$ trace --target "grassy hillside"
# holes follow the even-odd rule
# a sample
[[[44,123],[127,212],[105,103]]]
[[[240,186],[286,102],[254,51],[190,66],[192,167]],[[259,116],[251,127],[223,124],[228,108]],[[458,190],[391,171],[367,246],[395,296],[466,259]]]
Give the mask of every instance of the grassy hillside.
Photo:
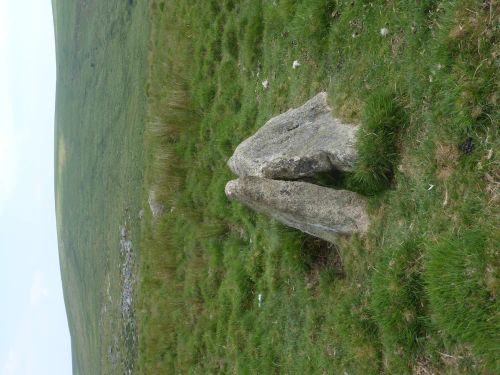
[[[139,230],[135,218],[141,206],[144,162],[142,144],[146,104],[144,85],[147,71],[147,47],[149,31],[148,5],[143,2],[110,0],[106,1],[53,0],[57,56],[57,86],[55,139],[56,203],[60,260],[66,306],[72,341],[74,374],[97,374],[124,373],[126,367],[130,367],[135,358],[136,346],[130,339],[133,335],[133,327],[127,327],[121,316],[122,272],[120,268],[124,261],[120,253],[120,225],[128,224],[132,243],[139,244]]]
[[[143,225],[139,302],[139,374],[191,373],[196,374],[491,374],[500,372],[500,317],[497,297],[499,269],[499,119],[499,5],[492,1],[408,1],[276,0],[173,1],[152,0],[152,34],[150,60],[148,125],[146,135],[146,190],[154,190],[166,208],[163,216],[155,221],[147,214]],[[336,248],[280,225],[224,198],[224,184],[233,177],[225,164],[235,147],[272,116],[302,103],[321,90],[327,90],[337,117],[363,124],[358,146],[360,157],[355,173],[343,176],[339,184],[363,193],[368,199],[373,222],[367,238],[353,238]],[[299,69],[291,69],[295,58],[302,62]],[[267,79],[271,83],[266,91],[260,83]]]

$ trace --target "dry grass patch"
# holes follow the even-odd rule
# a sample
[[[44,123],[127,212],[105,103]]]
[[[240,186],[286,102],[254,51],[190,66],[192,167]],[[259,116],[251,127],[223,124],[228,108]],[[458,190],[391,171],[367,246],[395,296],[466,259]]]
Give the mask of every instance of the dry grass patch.
[[[435,149],[435,155],[434,155],[437,167],[436,174],[437,179],[441,181],[447,181],[451,176],[456,168],[458,162],[459,154],[456,145],[453,144],[437,142]]]

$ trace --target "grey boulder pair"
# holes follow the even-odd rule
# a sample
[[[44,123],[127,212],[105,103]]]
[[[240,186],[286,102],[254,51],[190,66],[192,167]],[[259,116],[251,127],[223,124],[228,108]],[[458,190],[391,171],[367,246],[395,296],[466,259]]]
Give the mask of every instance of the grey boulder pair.
[[[357,155],[354,148],[358,126],[344,123],[332,116],[331,109],[327,103],[327,93],[321,92],[300,107],[290,110],[271,119],[253,135],[239,145],[228,162],[228,166],[239,178],[227,183],[225,191],[228,198],[242,203],[254,210],[268,215],[286,225],[331,242],[337,242],[339,236],[350,235],[357,232],[363,233],[367,231],[369,223],[365,200],[359,194],[345,190],[337,190],[298,180],[310,178],[319,173],[337,170],[347,172],[352,171]]]

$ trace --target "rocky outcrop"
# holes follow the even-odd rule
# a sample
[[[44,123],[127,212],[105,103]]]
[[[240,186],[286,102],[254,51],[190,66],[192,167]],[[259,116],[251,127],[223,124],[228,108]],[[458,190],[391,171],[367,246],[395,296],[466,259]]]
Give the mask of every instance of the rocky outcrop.
[[[347,235],[357,232],[366,232],[369,222],[366,212],[366,204],[361,196],[351,191],[332,189],[304,182],[275,180],[258,177],[245,176],[231,181],[226,185],[225,192],[230,199],[239,201],[255,211],[266,214],[284,224],[329,241],[335,242],[339,235]]]
[[[364,199],[356,193],[350,191],[333,189],[295,180],[313,176],[318,173],[336,170],[345,171],[352,171],[358,154],[354,148],[358,126],[344,123],[332,116],[330,108],[327,103],[327,96],[324,92],[317,95],[302,106],[288,111],[271,119],[253,135],[239,145],[228,162],[230,169],[241,178],[228,182],[224,191],[229,198],[241,202],[256,211],[269,215],[284,224],[328,241],[337,242],[339,236],[348,235],[357,232],[363,233],[367,231],[369,222]]]
[[[335,169],[343,171],[352,171],[356,157],[354,146],[358,126],[346,124],[331,116],[331,110],[327,103],[327,94],[322,92],[298,108],[290,110],[271,119],[253,135],[239,145],[228,162],[230,169],[239,176],[255,176],[276,179],[296,179]]]

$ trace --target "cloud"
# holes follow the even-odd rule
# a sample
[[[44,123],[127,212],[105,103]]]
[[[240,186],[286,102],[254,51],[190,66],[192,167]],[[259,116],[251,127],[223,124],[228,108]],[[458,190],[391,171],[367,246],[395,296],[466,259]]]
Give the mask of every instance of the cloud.
[[[33,280],[30,291],[30,304],[35,307],[39,305],[43,299],[47,297],[49,293],[45,283],[45,278],[42,272],[39,271],[35,272]]]
[[[15,136],[11,126],[12,122],[12,119],[7,97],[0,92],[0,119],[0,213],[2,210],[3,204],[11,199],[16,186],[17,164],[17,159],[15,143]],[[0,77],[0,86],[4,86],[2,80]]]
[[[7,30],[8,32],[7,26],[8,22],[7,18],[8,6],[9,8],[8,0],[0,0],[0,46],[4,41],[7,37]]]
[[[21,358],[18,352],[17,352],[12,349],[8,353],[6,361],[3,368],[3,374],[8,375],[13,375],[19,372],[21,364]]]
[[[2,213],[4,204],[10,199],[15,189],[17,170],[16,140],[13,125],[12,103],[9,91],[8,58],[8,41],[9,37],[8,33],[7,22],[8,0],[0,0],[0,214]]]

